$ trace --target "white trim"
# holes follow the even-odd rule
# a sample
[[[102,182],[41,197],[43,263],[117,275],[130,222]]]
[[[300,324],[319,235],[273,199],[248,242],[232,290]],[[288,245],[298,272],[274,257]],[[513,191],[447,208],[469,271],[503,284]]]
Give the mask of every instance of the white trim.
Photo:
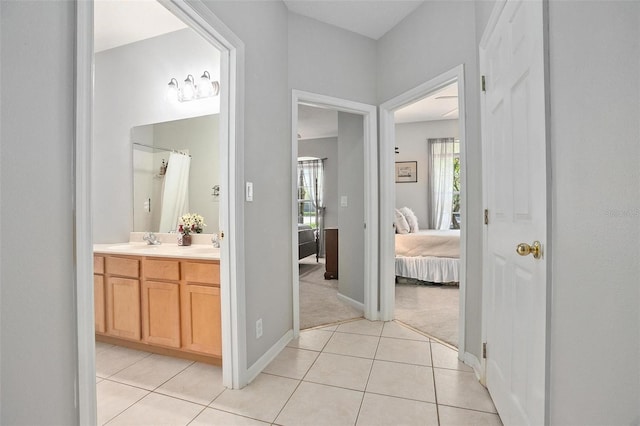
[[[95,329],[93,273],[92,224],[91,203],[92,121],[93,88],[93,2],[76,2],[76,53],[75,73],[76,83],[75,106],[74,177],[74,211],[75,233],[74,255],[75,261],[75,275],[77,352],[76,401],[78,405],[79,425],[97,424],[95,366]]]
[[[298,150],[297,127],[298,117],[297,110],[298,104],[302,103],[355,114],[363,116],[364,124],[364,178],[365,184],[364,193],[365,227],[364,280],[364,317],[371,320],[378,320],[378,270],[377,266],[378,258],[378,175],[377,162],[378,158],[376,106],[293,89],[292,94],[292,118],[291,125],[292,165],[291,176],[292,180],[291,207],[292,253],[291,260],[292,270],[293,337],[299,336],[299,286],[297,242],[297,175],[297,164]]]
[[[470,366],[474,371],[477,380],[486,387],[486,383],[484,381],[484,375],[480,373],[484,371],[480,362],[476,356],[468,352],[464,352],[464,355],[459,355],[462,356],[462,360],[465,364]]]
[[[243,93],[244,73],[244,44],[201,0],[195,0],[188,3],[184,0],[158,0],[171,12],[186,23],[195,31],[221,51],[221,79],[220,106],[221,140],[228,140],[228,146],[222,147],[221,154],[226,154],[228,159],[227,164],[221,164],[221,187],[229,189],[221,192],[220,206],[227,206],[229,210],[221,209],[220,220],[220,229],[226,233],[221,246],[221,257],[228,262],[221,262],[221,313],[223,352],[223,385],[236,389],[246,386],[246,349],[244,259],[244,241],[243,224],[244,205],[237,193],[242,181],[242,160],[244,101]]]
[[[293,338],[293,330],[288,330],[276,343],[253,364],[247,371],[247,384],[252,382],[280,353]]]
[[[357,301],[342,294],[338,292],[337,294],[337,298],[347,303],[353,307],[363,312],[364,312],[365,308],[364,304]]]
[[[394,164],[395,128],[394,111],[423,98],[437,90],[457,80],[458,86],[460,155],[462,165],[461,172],[461,249],[460,257],[461,261],[459,303],[459,326],[458,347],[459,353],[465,353],[466,270],[466,259],[467,255],[466,238],[468,222],[468,216],[466,211],[467,201],[467,192],[466,171],[467,163],[466,148],[467,144],[466,133],[466,125],[464,71],[462,64],[402,94],[383,103],[380,107],[380,166],[379,174],[380,184],[380,261],[380,320],[387,321],[393,320],[395,305],[395,267],[394,262],[395,254],[394,245],[393,214],[395,203]]]
[[[495,28],[501,15],[502,11],[506,4],[508,0],[496,0],[490,16],[479,44],[479,47],[484,50],[485,49],[489,39]]]

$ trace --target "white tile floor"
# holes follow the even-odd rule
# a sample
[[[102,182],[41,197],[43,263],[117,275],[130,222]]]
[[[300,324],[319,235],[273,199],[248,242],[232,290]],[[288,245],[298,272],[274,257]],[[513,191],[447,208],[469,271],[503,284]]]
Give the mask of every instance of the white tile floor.
[[[221,371],[218,367],[97,343],[97,373],[98,423],[112,425],[332,425],[502,425],[486,389],[478,383],[471,369],[458,361],[455,351],[395,322],[386,323],[358,320],[302,332],[300,338],[291,342],[267,368],[248,386],[241,390],[229,390],[222,387]]]

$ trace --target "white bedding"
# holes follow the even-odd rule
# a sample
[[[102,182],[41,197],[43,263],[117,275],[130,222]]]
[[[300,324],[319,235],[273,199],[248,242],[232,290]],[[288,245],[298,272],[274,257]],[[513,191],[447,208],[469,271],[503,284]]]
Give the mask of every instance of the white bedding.
[[[442,283],[459,282],[459,259],[455,258],[421,257],[405,257],[399,256],[395,258],[395,275],[400,277],[411,278],[434,283]]]
[[[402,234],[395,234],[395,275],[402,277],[437,283],[459,282],[460,230],[421,230],[416,233]]]
[[[396,256],[412,257],[429,257],[460,258],[460,230],[421,230],[416,233],[400,234],[395,234],[395,252]]]

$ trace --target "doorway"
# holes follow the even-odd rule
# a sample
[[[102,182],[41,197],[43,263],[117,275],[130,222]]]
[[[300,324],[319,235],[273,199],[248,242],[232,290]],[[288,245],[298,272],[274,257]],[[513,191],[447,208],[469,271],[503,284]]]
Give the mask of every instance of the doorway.
[[[341,248],[346,253],[353,249],[362,254],[360,267],[344,268],[341,274],[344,286],[338,289],[338,297],[363,313],[366,319],[377,319],[377,227],[377,174],[376,107],[317,94],[293,90],[292,98],[292,247],[299,247],[298,217],[300,213],[300,196],[299,186],[300,176],[298,167],[299,155],[298,127],[299,121],[299,106],[336,111],[345,133],[359,134],[360,148],[344,151],[345,166],[349,164],[347,155],[355,155],[354,161],[362,164],[360,171],[351,180],[346,179],[342,186],[338,183],[338,193],[337,207],[352,225],[338,230],[338,244],[340,244],[340,231],[343,235]],[[298,249],[292,255],[294,337],[298,336],[300,328],[300,270]],[[325,231],[321,239],[318,235],[318,242],[322,241],[324,253],[331,255],[330,240]],[[357,200],[358,191],[363,198],[349,209],[350,203]],[[352,249],[349,244],[358,244],[358,238],[361,242],[358,248]],[[350,183],[362,183],[356,188],[350,187]],[[359,213],[354,207],[358,205],[363,206]],[[304,202],[302,211],[304,219]]]
[[[460,172],[461,168],[459,131],[458,86],[457,80],[421,99],[394,111],[395,133],[395,210],[394,218],[395,232],[395,319],[452,346],[458,346],[460,243]]]
[[[389,321],[396,318],[396,254],[395,250],[396,242],[395,214],[396,202],[396,156],[395,152],[396,142],[396,134],[395,113],[410,105],[434,94],[436,98],[445,89],[455,84],[457,88],[457,106],[458,114],[457,133],[459,152],[460,169],[459,182],[460,186],[458,214],[452,213],[448,218],[452,223],[457,222],[460,228],[459,245],[459,262],[456,262],[459,285],[457,304],[453,303],[453,308],[457,307],[457,337],[454,337],[453,346],[457,346],[460,353],[464,353],[464,312],[465,290],[465,243],[467,219],[466,215],[465,148],[464,67],[461,65],[397,97],[386,102],[380,106],[381,152],[386,153],[380,157],[381,208],[380,213],[380,256],[381,319]],[[455,135],[453,135],[451,156],[454,157]],[[436,277],[448,281],[456,276],[448,275],[444,278]],[[429,145],[429,141],[425,139],[424,147],[427,152]],[[414,265],[408,269],[421,268],[425,265]],[[432,143],[438,143],[438,138],[433,138]],[[428,277],[427,281],[433,281],[435,277]],[[423,178],[428,180],[428,173]],[[414,180],[410,174],[409,179]],[[403,180],[402,176],[397,179]]]
[[[364,255],[364,229],[348,225],[354,222],[361,222],[364,214],[364,205],[362,197],[364,184],[363,171],[363,121],[361,116],[332,109],[300,104],[298,108],[297,136],[298,140],[297,185],[298,269],[300,296],[300,328],[305,329],[361,317],[363,316],[363,307],[354,294],[363,291]],[[347,197],[347,206],[339,204],[340,197]],[[341,258],[339,253],[352,253],[347,264],[344,254]],[[355,158],[344,161],[351,153]]]
[[[242,111],[242,100],[235,100],[236,92],[240,84],[235,77],[243,65],[243,54],[237,50],[243,44],[221,22],[214,14],[200,3],[187,4],[179,0],[162,2],[162,5],[220,51],[220,108],[219,129],[221,158],[230,159],[220,163],[220,236],[226,236],[221,245],[220,285],[223,356],[222,380],[225,386],[237,388],[246,383],[246,370],[239,358],[244,351],[237,348],[244,340],[242,328],[237,325],[241,320],[236,312],[243,312],[242,305],[243,301],[236,298],[237,292],[242,292],[244,283],[239,280],[236,272],[238,253],[244,252],[243,241],[235,241],[237,222],[233,219],[241,214],[242,206],[233,195],[236,188],[235,160],[237,147],[241,142],[235,131],[241,118],[235,111]],[[92,2],[79,2],[77,6],[77,136],[75,151],[76,165],[76,192],[77,298],[79,401],[81,423],[92,424],[96,422],[95,389],[96,385],[95,364],[93,289],[85,283],[90,282],[93,270],[91,187],[93,84],[91,71],[94,63],[93,26],[94,11]]]

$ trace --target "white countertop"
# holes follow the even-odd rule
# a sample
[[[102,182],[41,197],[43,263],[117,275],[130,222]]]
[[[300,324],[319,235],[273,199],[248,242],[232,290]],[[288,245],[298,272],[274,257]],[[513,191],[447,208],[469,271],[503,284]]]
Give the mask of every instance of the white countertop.
[[[128,255],[154,257],[163,257],[184,258],[204,260],[220,260],[220,248],[214,248],[211,244],[193,244],[190,246],[178,246],[176,242],[170,243],[163,243],[159,245],[149,245],[145,242],[124,242],[126,243],[96,244],[93,245],[94,253]]]

